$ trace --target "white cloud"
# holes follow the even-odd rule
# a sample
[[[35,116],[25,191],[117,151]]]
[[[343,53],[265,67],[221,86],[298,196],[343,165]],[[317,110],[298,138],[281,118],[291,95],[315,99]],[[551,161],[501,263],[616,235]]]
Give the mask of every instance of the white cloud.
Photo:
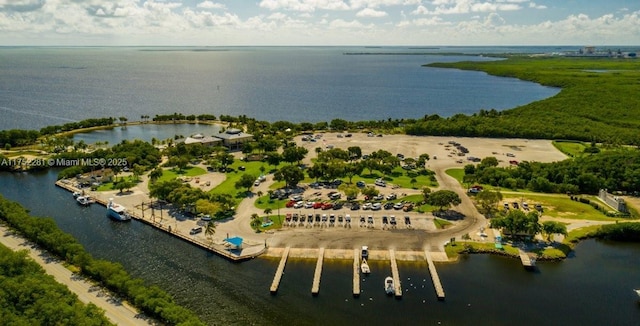
[[[547,9],[547,6],[543,5],[539,5],[534,2],[530,2],[529,4],[529,8],[538,9]]]
[[[284,10],[306,12],[313,12],[317,10],[348,10],[349,6],[342,0],[262,0],[259,4],[260,8],[265,8],[271,10]]]
[[[330,22],[329,25],[330,28],[351,29],[351,28],[358,29],[370,27],[374,26],[372,25],[365,25],[356,20],[350,21],[346,21],[341,19],[337,19]]]
[[[212,2],[208,0],[197,4],[196,8],[209,9],[226,9],[226,7],[224,4]]]
[[[370,8],[365,8],[360,11],[355,15],[358,17],[372,17],[376,18],[388,16],[388,13],[384,11],[381,11]]]

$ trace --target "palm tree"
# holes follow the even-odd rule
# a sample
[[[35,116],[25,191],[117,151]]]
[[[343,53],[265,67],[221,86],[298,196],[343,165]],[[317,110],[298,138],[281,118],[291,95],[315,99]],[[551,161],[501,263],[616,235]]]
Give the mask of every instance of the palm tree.
[[[269,215],[274,211],[270,208],[266,208],[264,211],[265,215]]]
[[[216,226],[214,222],[212,221],[208,221],[205,228],[205,235],[208,239],[212,241],[212,238],[215,233],[216,229]]]

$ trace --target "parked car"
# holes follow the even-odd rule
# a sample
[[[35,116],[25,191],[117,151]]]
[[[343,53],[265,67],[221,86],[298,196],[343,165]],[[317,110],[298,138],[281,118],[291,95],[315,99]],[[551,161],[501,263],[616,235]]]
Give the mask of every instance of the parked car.
[[[321,202],[315,202],[313,205],[313,209],[321,209],[323,205],[323,203]]]
[[[344,204],[341,202],[337,202],[333,204],[333,209],[336,210],[340,209],[342,208]]]
[[[399,210],[403,208],[404,207],[404,203],[403,202],[399,202],[397,203],[392,207],[396,210]]]
[[[372,205],[371,203],[364,203],[361,208],[364,210],[368,210],[371,209]]]
[[[299,201],[295,203],[293,207],[294,208],[298,209],[303,207],[304,205],[304,201]]]
[[[386,200],[393,200],[397,199],[397,195],[394,193],[392,193],[386,196]]]
[[[190,230],[190,234],[193,235],[200,233],[204,230],[203,229],[202,227],[195,227]]]
[[[403,207],[403,211],[406,212],[413,210],[414,204],[410,202],[408,203],[406,203]]]
[[[384,199],[384,196],[381,194],[377,194],[379,195],[374,196],[372,199],[376,201],[379,201]]]
[[[333,208],[333,204],[331,203],[323,203],[322,206],[322,210],[327,210]]]
[[[314,202],[310,201],[309,201],[304,204],[304,208],[313,208]]]
[[[356,211],[354,210],[358,210],[360,209],[360,205],[356,203],[353,204],[353,206],[352,204],[350,209]]]
[[[382,204],[377,202],[378,203],[373,203],[371,206],[371,210],[380,210],[382,208]]]
[[[336,192],[334,193],[329,195],[329,198],[333,200],[336,200],[341,198],[341,194]]]
[[[291,200],[287,202],[285,206],[288,208],[291,208],[298,202],[294,200]]]
[[[357,183],[356,181],[356,186],[360,188],[362,188],[366,186],[365,182],[363,181],[358,181]]]
[[[388,203],[385,203],[383,207],[384,207],[385,210],[388,210],[393,208],[394,207],[394,203],[390,202],[386,202]]]

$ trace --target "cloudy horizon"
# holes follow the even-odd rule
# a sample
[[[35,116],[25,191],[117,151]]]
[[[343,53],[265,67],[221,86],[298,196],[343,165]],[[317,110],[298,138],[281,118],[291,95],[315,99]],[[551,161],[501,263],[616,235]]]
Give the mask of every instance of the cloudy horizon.
[[[624,0],[571,0],[565,1],[533,0],[267,0],[245,1],[179,0],[0,0],[0,45],[105,45],[246,46],[381,45],[443,46],[448,45],[640,45],[640,2]]]

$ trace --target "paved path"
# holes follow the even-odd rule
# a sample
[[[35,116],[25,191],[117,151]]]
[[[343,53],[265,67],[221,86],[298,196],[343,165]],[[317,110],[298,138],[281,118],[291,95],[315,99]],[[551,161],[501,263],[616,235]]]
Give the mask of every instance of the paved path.
[[[89,282],[75,275],[69,270],[63,266],[61,262],[52,258],[45,252],[31,247],[26,240],[15,235],[5,226],[0,225],[0,243],[15,251],[22,250],[27,250],[31,258],[43,267],[47,274],[52,275],[57,282],[67,286],[70,291],[76,294],[81,301],[85,303],[92,303],[104,310],[107,318],[112,322],[119,325],[153,325],[150,321],[135,317],[139,314],[135,309],[124,302],[120,302]]]

